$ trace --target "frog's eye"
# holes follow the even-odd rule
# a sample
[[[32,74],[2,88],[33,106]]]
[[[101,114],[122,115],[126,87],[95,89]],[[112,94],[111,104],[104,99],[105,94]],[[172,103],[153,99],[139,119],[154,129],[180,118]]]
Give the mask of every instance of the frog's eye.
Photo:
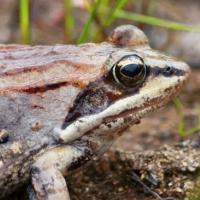
[[[147,67],[144,62],[142,58],[134,54],[135,55],[129,55],[125,56],[122,58],[116,63],[115,63],[111,69],[111,73],[114,80],[121,85],[128,87],[134,87],[143,83],[144,82],[147,75]]]

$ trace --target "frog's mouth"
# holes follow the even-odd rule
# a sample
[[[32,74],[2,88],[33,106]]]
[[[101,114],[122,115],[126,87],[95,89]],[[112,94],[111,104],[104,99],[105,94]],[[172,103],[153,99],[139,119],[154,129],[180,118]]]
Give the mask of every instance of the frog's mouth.
[[[119,98],[112,103],[106,101],[105,106],[103,103],[103,109],[95,113],[88,114],[80,116],[74,115],[73,120],[59,131],[57,129],[59,141],[66,143],[73,141],[78,138],[86,134],[111,133],[115,133],[124,128],[129,126],[135,123],[146,114],[162,106],[167,102],[174,96],[178,94],[178,92],[183,84],[187,79],[188,73],[183,74],[185,75],[169,77],[161,76],[149,76],[143,85],[136,91],[129,95],[122,98]],[[83,100],[80,102],[84,102],[84,98]]]

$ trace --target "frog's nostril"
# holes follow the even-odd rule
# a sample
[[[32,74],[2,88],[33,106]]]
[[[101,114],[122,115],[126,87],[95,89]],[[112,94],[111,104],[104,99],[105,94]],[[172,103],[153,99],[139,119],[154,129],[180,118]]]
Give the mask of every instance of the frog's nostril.
[[[163,70],[163,75],[165,76],[169,76],[173,74],[174,72],[174,68],[170,66],[166,66]]]

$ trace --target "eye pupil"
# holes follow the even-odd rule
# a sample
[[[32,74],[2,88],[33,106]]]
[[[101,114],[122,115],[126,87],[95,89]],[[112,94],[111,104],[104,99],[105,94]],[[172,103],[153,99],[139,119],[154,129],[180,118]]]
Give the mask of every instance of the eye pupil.
[[[140,86],[145,80],[147,76],[147,67],[144,62],[144,61],[140,56],[133,54],[132,55],[128,55],[123,57],[117,62],[112,66],[111,71],[110,70],[113,80],[122,86],[126,87],[133,88],[136,86]]]
[[[141,66],[137,64],[127,64],[129,65],[125,65],[121,70],[121,74],[122,73],[127,76],[132,77],[136,76],[137,75],[141,72],[142,66]]]

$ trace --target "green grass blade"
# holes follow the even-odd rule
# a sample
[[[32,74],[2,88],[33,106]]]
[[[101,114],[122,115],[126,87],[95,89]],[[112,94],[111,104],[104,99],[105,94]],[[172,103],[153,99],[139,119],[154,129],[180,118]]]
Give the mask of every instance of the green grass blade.
[[[97,0],[92,8],[92,9],[88,18],[84,26],[79,38],[77,43],[79,44],[82,43],[86,42],[88,40],[90,28],[92,22],[95,16],[100,5],[102,0]]]
[[[181,102],[178,98],[175,98],[173,101],[173,102],[175,106],[176,111],[179,117],[178,129],[177,131],[179,136],[182,138],[186,137],[185,125],[184,120],[183,106]]]
[[[19,0],[19,14],[20,28],[21,38],[21,42],[25,44],[29,44],[30,42],[30,38],[29,21],[29,0]]]
[[[64,0],[64,38],[65,42],[70,42],[72,39],[72,33],[74,25],[74,21],[72,13],[72,0]]]
[[[197,111],[197,123],[194,127],[187,131],[187,135],[194,135],[192,134],[196,133],[200,131],[200,106],[198,106],[197,109],[198,113]]]
[[[197,120],[197,124],[193,127],[188,130],[186,130],[185,125],[184,119],[183,106],[181,102],[178,98],[176,98],[173,100],[176,110],[176,111],[179,117],[178,130],[178,135],[183,138],[187,136],[193,135],[194,134],[200,131],[200,107],[198,107]]]
[[[113,22],[116,17],[116,13],[124,6],[127,1],[128,0],[117,0],[116,4],[115,5],[108,16],[104,23],[104,27],[108,26]]]
[[[104,38],[106,37],[105,32],[105,28],[111,24],[115,19],[115,13],[123,7],[127,1],[128,0],[117,0],[115,4],[115,5],[108,9],[109,11],[110,12],[106,12],[105,8],[107,3],[107,8],[109,5],[107,1],[103,0],[100,7],[99,11],[99,15],[98,15],[101,19],[102,23],[97,28],[94,32],[93,37],[92,35],[92,40],[99,40],[99,38]]]
[[[179,23],[172,21],[159,18],[150,16],[143,15],[141,14],[131,13],[127,11],[119,10],[118,9],[115,13],[115,16],[118,18],[135,21],[136,22],[138,22],[161,27],[175,30],[180,31],[198,32],[200,32],[200,27],[189,26],[184,24]]]

